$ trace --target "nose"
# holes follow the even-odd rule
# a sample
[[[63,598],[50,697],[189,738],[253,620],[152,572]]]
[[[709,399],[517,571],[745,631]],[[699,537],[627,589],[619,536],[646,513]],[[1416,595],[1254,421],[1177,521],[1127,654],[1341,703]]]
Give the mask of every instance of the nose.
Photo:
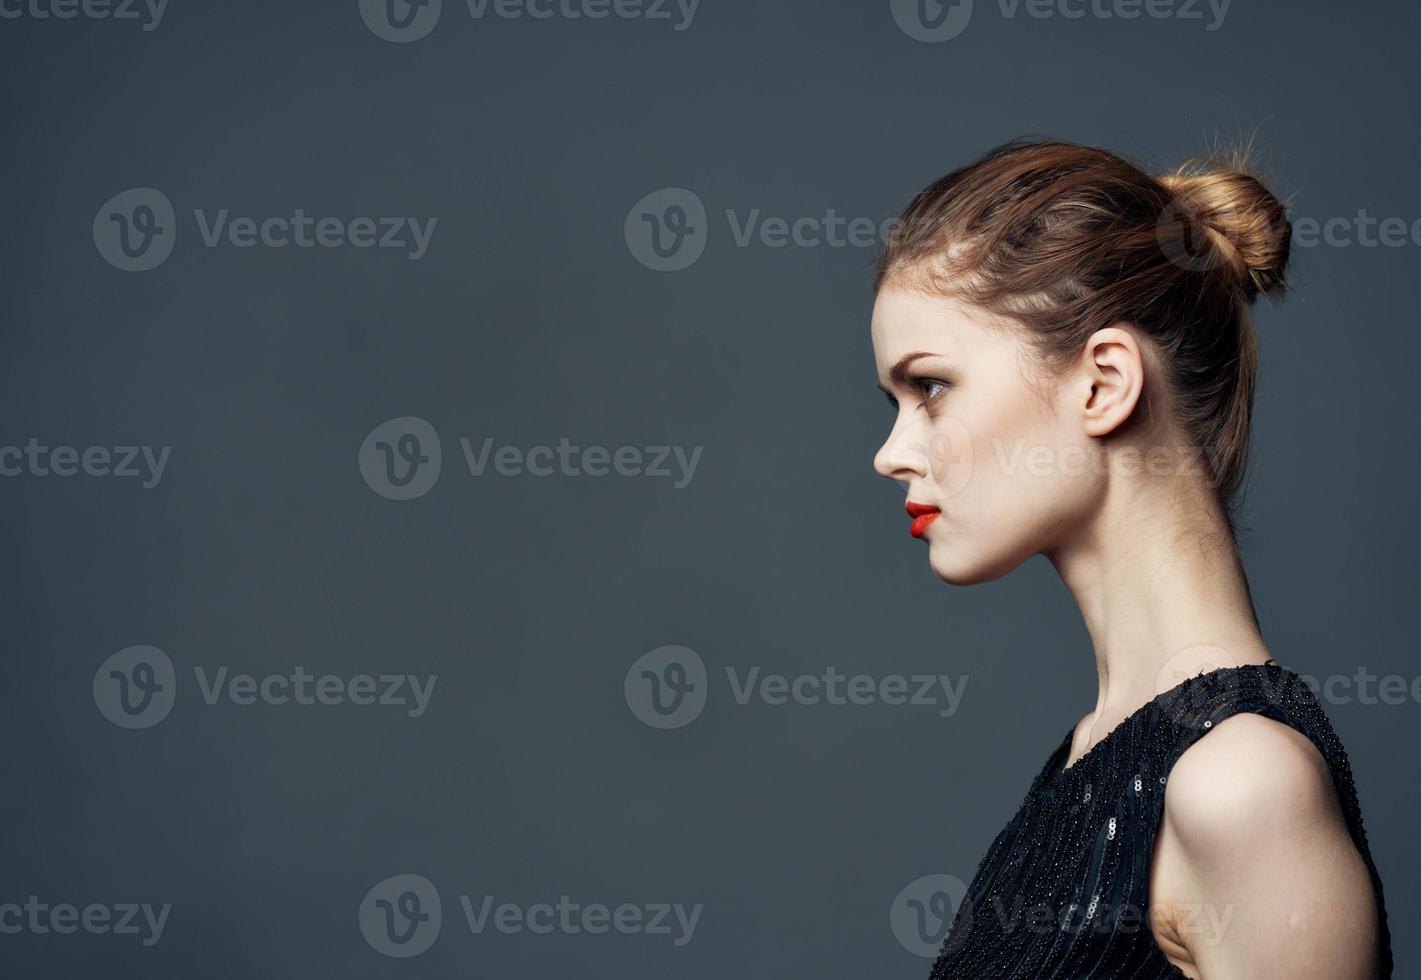
[[[912,437],[911,426],[905,425],[899,419],[885,441],[874,456],[873,465],[878,474],[886,478],[899,481],[908,481],[926,476],[926,458],[919,441]]]

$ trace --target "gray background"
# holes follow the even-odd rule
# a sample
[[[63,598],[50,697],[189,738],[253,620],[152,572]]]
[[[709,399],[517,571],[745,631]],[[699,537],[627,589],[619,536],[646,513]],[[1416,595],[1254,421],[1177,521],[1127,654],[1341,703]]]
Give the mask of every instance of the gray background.
[[[890,217],[927,181],[1006,139],[1031,132],[1102,144],[1160,168],[1253,129],[1297,215],[1421,217],[1415,192],[1418,10],[1406,4],[1236,1],[1216,31],[1207,20],[1010,17],[981,0],[965,33],[941,44],[909,38],[883,2],[704,0],[693,21],[474,19],[454,1],[423,40],[392,44],[368,30],[355,4],[172,2],[154,31],[134,21],[1,19],[4,331],[0,445],[172,446],[161,483],[95,476],[2,478],[5,650],[0,901],[172,903],[160,943],[119,935],[0,935],[6,976],[207,977],[584,976],[916,977],[928,969],[890,930],[894,896],[924,874],[968,877],[1050,750],[1095,698],[1090,649],[1072,602],[1043,560],[971,590],[944,587],[905,532],[901,490],[870,470],[892,416],[875,388],[867,326],[873,248],[736,246],[725,215]],[[1299,248],[1292,297],[1256,317],[1265,356],[1244,552],[1272,651],[1298,672],[1415,676],[1417,246]],[[1415,976],[1419,704],[1364,704],[1326,705],[1350,753],[1395,932],[1399,976]],[[203,247],[191,212],[286,215],[438,217],[428,255],[414,262],[393,250]],[[516,902],[705,903],[693,941],[646,935],[472,935],[459,916],[457,894]],[[391,707],[204,704],[191,671],[283,672],[439,674],[422,718]],[[457,437],[509,445],[704,446],[694,479],[470,476]],[[793,675],[839,672],[968,675],[962,707],[736,704],[724,668]],[[374,884],[402,872],[428,876],[444,897],[444,931],[421,957],[387,960],[362,939],[356,909]],[[132,732],[108,723],[90,692],[103,659],[135,643],[161,647],[178,668],[177,704],[161,724]],[[632,662],[665,643],[693,647],[710,669],[708,704],[690,725],[662,732],[638,721],[622,692]],[[417,500],[386,500],[362,480],[356,452],[373,427],[406,414],[429,420],[444,441],[442,477]],[[666,186],[694,190],[710,213],[706,252],[682,272],[652,272],[630,252],[622,228],[633,203]],[[157,269],[123,273],[101,256],[90,229],[104,201],[130,187],[160,188],[177,210],[176,248]]]

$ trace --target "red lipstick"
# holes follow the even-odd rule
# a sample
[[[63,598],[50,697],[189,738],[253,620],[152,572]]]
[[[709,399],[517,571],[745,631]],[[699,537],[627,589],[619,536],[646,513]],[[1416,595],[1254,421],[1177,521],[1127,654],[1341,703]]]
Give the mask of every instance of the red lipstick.
[[[916,538],[923,538],[928,527],[940,514],[940,508],[931,505],[914,502],[910,500],[904,505],[908,515],[913,518],[910,527],[910,533]]]

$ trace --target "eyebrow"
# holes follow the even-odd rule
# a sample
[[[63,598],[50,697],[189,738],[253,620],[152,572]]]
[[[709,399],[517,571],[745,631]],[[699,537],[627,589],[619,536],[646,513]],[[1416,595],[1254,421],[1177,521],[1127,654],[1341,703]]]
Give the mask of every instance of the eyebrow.
[[[918,351],[909,353],[900,358],[889,370],[888,375],[891,383],[901,386],[906,386],[908,382],[907,368],[915,361],[924,357],[939,356],[932,352],[924,351]],[[887,394],[887,390],[881,382],[876,386]]]

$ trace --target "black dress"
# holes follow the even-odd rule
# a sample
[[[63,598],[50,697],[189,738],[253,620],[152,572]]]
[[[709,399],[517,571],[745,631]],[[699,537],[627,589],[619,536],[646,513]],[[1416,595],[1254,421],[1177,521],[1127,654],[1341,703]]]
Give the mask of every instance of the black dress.
[[[1072,729],[1033,782],[1019,811],[990,847],[971,882],[933,966],[929,980],[1041,980],[1177,980],[1185,977],[1155,944],[1147,922],[1151,857],[1163,809],[1166,778],[1173,764],[1188,747],[1226,717],[1247,710],[1275,719],[1305,734],[1319,750],[1331,771],[1349,831],[1366,865],[1376,893],[1381,949],[1380,978],[1392,978],[1392,955],[1380,880],[1369,850],[1347,756],[1319,703],[1298,675],[1273,663],[1217,669],[1188,679],[1135,711],[1066,770]],[[1218,925],[1202,917],[1197,927],[1208,930]]]

